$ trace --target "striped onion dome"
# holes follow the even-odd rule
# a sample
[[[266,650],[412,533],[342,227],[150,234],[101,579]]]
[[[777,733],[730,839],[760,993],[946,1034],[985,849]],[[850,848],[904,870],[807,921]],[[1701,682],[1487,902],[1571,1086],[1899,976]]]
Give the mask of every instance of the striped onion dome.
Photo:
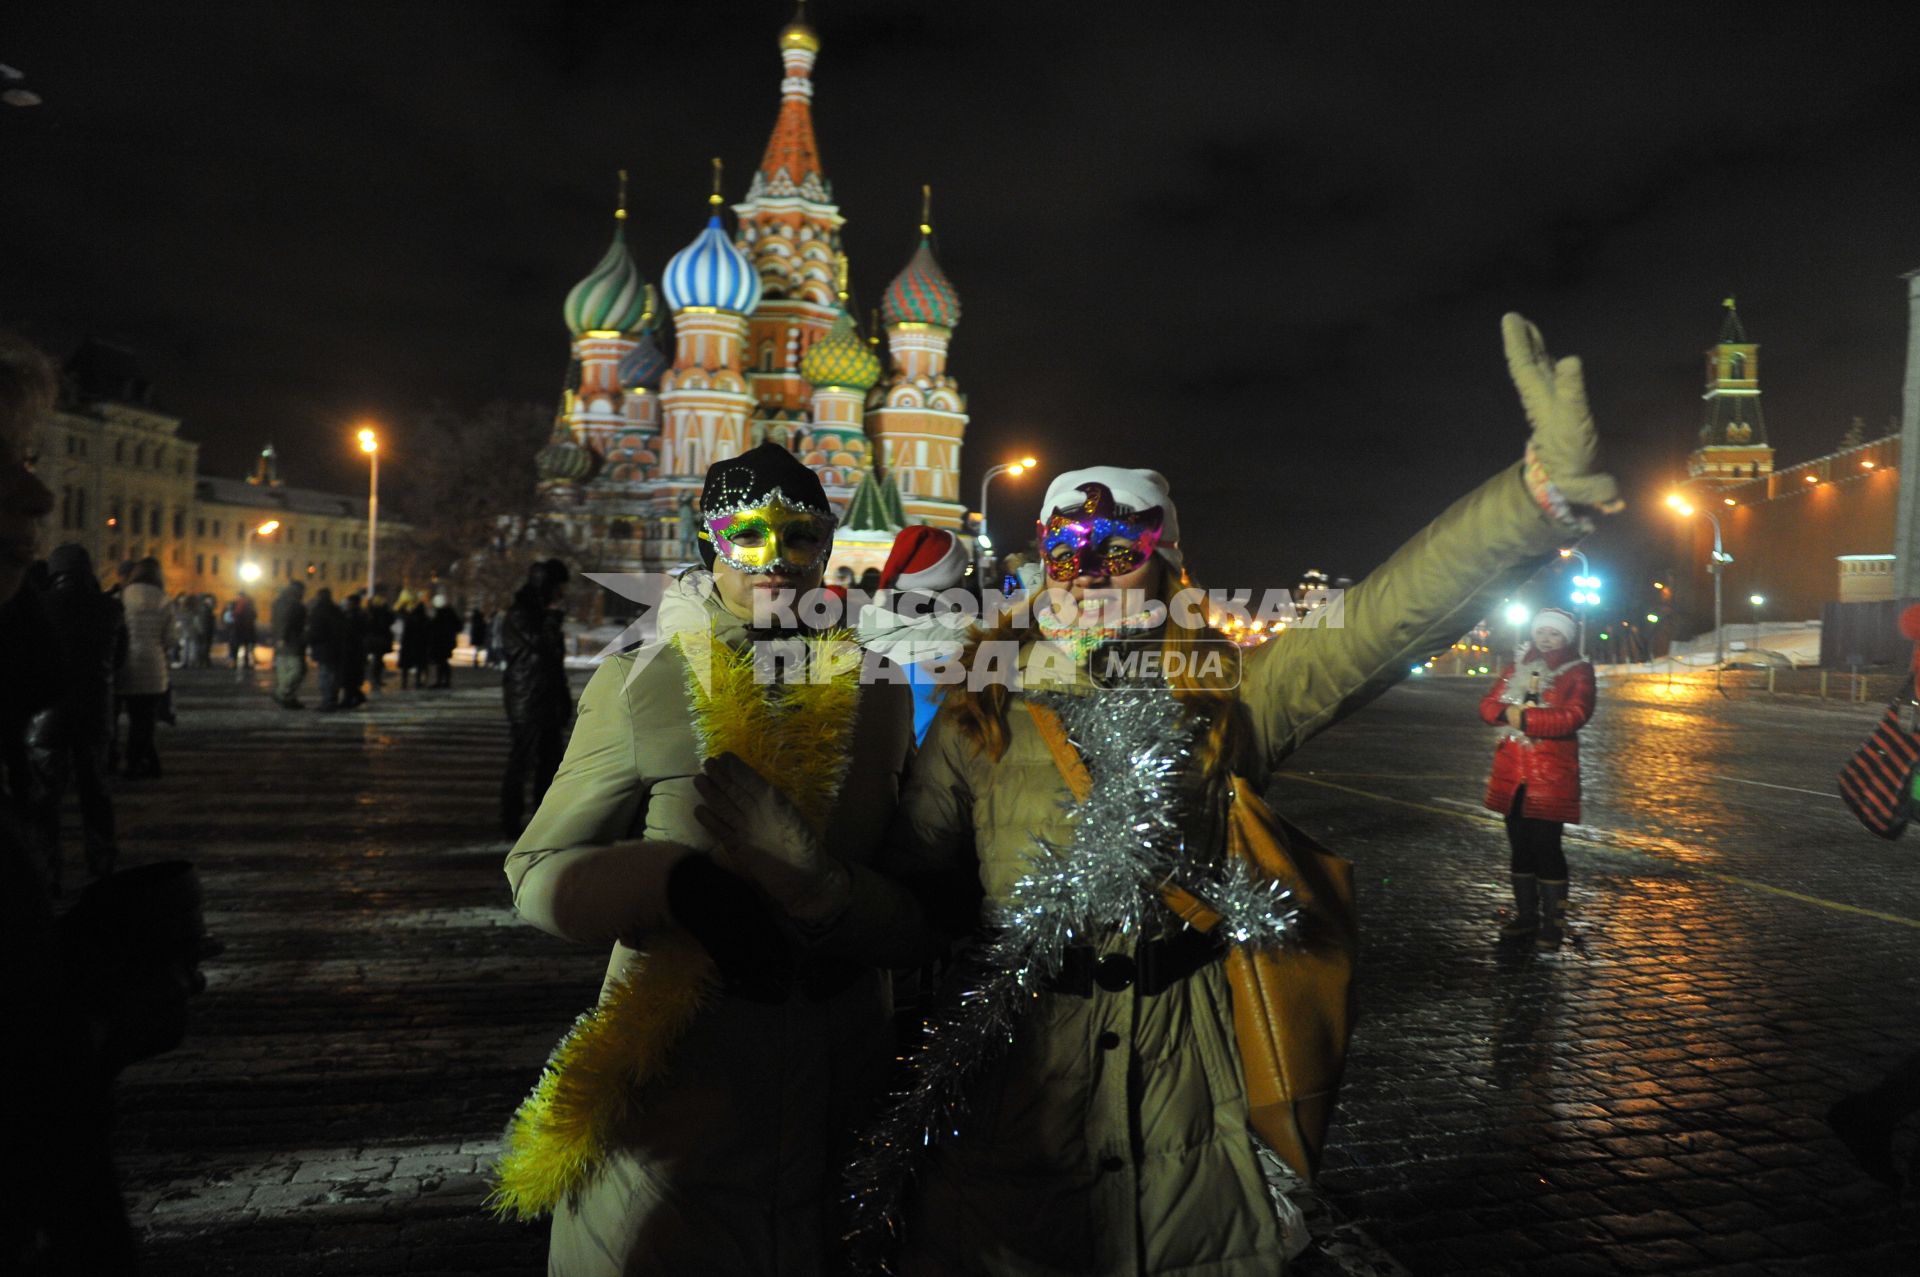
[[[628,332],[640,328],[651,314],[651,289],[637,268],[624,242],[624,220],[617,222],[614,237],[608,249],[594,269],[571,289],[564,304],[565,321],[576,338],[592,331]]]
[[[881,308],[884,321],[889,324],[916,322],[952,328],[957,325],[961,311],[957,294],[934,257],[929,240],[923,238],[918,249],[908,264],[885,290]]]
[[[656,342],[651,333],[644,333],[638,336],[635,346],[620,362],[617,372],[619,383],[623,388],[645,387],[656,388],[663,373],[670,365],[671,361]]]
[[[547,444],[536,455],[536,470],[542,481],[580,483],[590,478],[599,467],[600,459],[593,451],[569,439],[563,439]]]
[[[801,376],[815,387],[831,386],[864,391],[869,389],[878,381],[882,371],[880,361],[866,342],[861,339],[850,317],[843,310],[827,335],[810,346],[800,363]]]
[[[734,245],[723,229],[719,214],[714,213],[699,236],[670,260],[662,281],[668,305],[676,312],[691,307],[711,308],[749,315],[760,302],[762,287],[758,273]]]

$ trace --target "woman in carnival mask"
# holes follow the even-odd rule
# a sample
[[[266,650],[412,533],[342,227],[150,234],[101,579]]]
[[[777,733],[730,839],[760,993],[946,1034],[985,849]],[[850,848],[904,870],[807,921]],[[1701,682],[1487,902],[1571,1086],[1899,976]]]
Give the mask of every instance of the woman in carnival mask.
[[[496,1206],[524,1218],[552,1211],[549,1272],[557,1277],[614,1277],[622,1273],[819,1274],[834,1270],[839,1170],[888,1059],[890,1010],[883,976],[871,967],[808,953],[783,915],[809,916],[803,895],[774,900],[716,862],[711,838],[695,819],[694,779],[711,750],[726,747],[792,790],[830,855],[863,865],[878,854],[912,745],[912,706],[904,683],[862,683],[840,664],[827,677],[771,686],[753,667],[754,639],[807,647],[808,675],[823,672],[835,640],[779,626],[798,593],[818,587],[833,542],[834,516],[817,476],[785,449],[769,443],[709,469],[700,502],[698,544],[708,570],[689,572],[669,589],[659,612],[660,641],[605,660],[584,691],[573,736],[551,789],[506,861],[518,913],[548,933],[612,950],[601,1001],[554,1054],[555,1094],[536,1093],[515,1121],[496,1181]],[[563,1101],[579,1112],[627,1114],[568,1143]]]
[[[927,1274],[1170,1273],[1268,1277],[1298,1248],[1250,1127],[1220,943],[1184,927],[1159,901],[1163,882],[1188,885],[1204,899],[1236,899],[1222,867],[1231,777],[1247,777],[1256,793],[1299,745],[1368,703],[1460,634],[1617,500],[1613,479],[1595,469],[1595,435],[1577,360],[1550,361],[1533,326],[1513,315],[1503,323],[1509,365],[1533,431],[1523,457],[1447,508],[1345,598],[1342,623],[1292,628],[1220,674],[1172,658],[1214,642],[1202,606],[1135,606],[1191,587],[1168,483],[1156,472],[1096,466],[1053,482],[1037,528],[1049,587],[1081,605],[1117,588],[1118,604],[1017,613],[975,641],[976,672],[996,644],[1017,647],[1019,678],[971,680],[953,690],[915,762],[883,861],[852,868],[823,855],[773,791],[724,758],[708,766],[703,817],[732,862],[781,895],[810,894],[825,947],[886,965],[909,966],[953,940],[924,884],[957,865],[976,868],[994,931],[982,952],[1026,965],[1019,971],[976,971],[959,1009],[913,1052],[906,1096],[874,1128],[851,1181],[856,1240],[900,1238],[899,1272]],[[1169,687],[1100,690],[1083,657],[1129,635],[1165,653]],[[1086,798],[1074,799],[1039,707],[1049,711],[1092,775]],[[1226,911],[1242,935],[1278,936],[1286,922],[1245,901]],[[995,990],[1006,990],[1010,1035],[993,1018]]]

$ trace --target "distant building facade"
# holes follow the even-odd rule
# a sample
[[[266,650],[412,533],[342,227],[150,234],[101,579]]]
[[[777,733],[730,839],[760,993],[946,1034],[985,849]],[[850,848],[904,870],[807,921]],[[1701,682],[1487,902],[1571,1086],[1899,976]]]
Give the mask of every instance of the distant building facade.
[[[282,486],[272,445],[263,450],[254,475],[244,480],[200,476],[197,443],[180,435],[182,420],[153,407],[150,384],[138,373],[130,352],[89,340],[66,366],[61,404],[37,427],[36,472],[55,497],[53,508],[42,524],[41,549],[72,541],[86,547],[102,579],[109,582],[118,563],[149,557],[159,560],[168,592],[208,593],[224,598],[244,589],[269,590],[292,579],[355,589],[366,580],[367,498]],[[243,566],[250,560],[261,569],[257,581],[249,581]],[[279,525],[268,535],[247,534],[270,520]],[[404,526],[390,521],[382,529],[400,533]]]

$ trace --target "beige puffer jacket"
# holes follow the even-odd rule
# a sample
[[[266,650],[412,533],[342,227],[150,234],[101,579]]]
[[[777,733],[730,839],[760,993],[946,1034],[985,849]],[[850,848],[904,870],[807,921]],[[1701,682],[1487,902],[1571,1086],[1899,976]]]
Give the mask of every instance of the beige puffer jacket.
[[[1010,1055],[976,1085],[960,1136],[936,1147],[908,1210],[904,1272],[926,1274],[1272,1277],[1284,1264],[1280,1232],[1248,1137],[1246,1104],[1223,965],[1218,962],[1155,996],[1096,990],[1092,997],[1044,994],[1019,1030]],[[1240,703],[1258,750],[1258,788],[1296,747],[1403,678],[1412,664],[1443,649],[1540,564],[1566,536],[1535,505],[1515,466],[1459,500],[1345,598],[1338,628],[1297,628],[1247,655]],[[1008,717],[1010,745],[997,761],[977,750],[945,713],[935,720],[909,781],[884,869],[895,875],[924,875],[975,858],[986,894],[998,900],[1027,869],[1037,834],[1069,841],[1071,799],[1048,751],[1017,697]],[[834,939],[845,951],[900,965],[914,953],[913,903],[871,871],[855,873],[855,903]],[[1221,854],[1223,809],[1194,837],[1201,854]],[[1110,934],[1096,946],[1106,952],[1131,951],[1131,942]]]
[[[889,1054],[889,993],[883,975],[870,970],[841,993],[817,1003],[801,993],[776,1006],[725,996],[702,1012],[660,1084],[645,1095],[648,1123],[641,1139],[618,1151],[577,1204],[557,1211],[551,1231],[551,1277],[616,1277],[621,1274],[811,1275],[829,1272],[838,1184],[847,1142],[869,1104]],[[605,661],[582,694],[575,731],[555,781],[506,862],[518,912],[545,931],[582,943],[612,946],[608,980],[624,972],[647,930],[664,922],[666,873],[681,856],[712,845],[693,815],[697,800],[692,782],[702,762],[693,731],[685,659],[667,639],[691,627],[709,626],[724,643],[745,641],[745,627],[701,592],[705,574],[694,574],[671,589],[660,618],[662,641]],[[911,711],[904,685],[863,688],[848,772],[825,834],[830,852],[863,864],[879,852],[911,748]]]

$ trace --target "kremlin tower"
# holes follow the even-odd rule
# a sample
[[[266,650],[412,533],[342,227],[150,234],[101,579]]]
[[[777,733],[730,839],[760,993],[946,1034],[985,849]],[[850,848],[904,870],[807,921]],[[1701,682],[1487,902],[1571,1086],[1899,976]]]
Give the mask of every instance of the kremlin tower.
[[[947,350],[960,313],[958,296],[933,256],[930,217],[923,202],[919,248],[884,293],[880,310],[888,342],[885,362],[855,321],[840,214],[822,165],[810,113],[820,38],[805,21],[804,6],[778,38],[783,74],[775,128],[728,234],[717,159],[706,225],[666,265],[657,291],[645,281],[625,241],[626,174],[610,246],[592,271],[568,292],[564,309],[574,354],[552,441],[536,456],[544,517],[586,571],[666,570],[693,559],[692,509],[708,465],[770,439],[790,449],[819,474],[829,497],[843,513],[832,566],[859,570],[882,563],[897,529],[908,521],[960,529],[967,511],[958,489],[966,403],[946,367]],[[661,300],[672,322],[671,354],[660,343]]]

